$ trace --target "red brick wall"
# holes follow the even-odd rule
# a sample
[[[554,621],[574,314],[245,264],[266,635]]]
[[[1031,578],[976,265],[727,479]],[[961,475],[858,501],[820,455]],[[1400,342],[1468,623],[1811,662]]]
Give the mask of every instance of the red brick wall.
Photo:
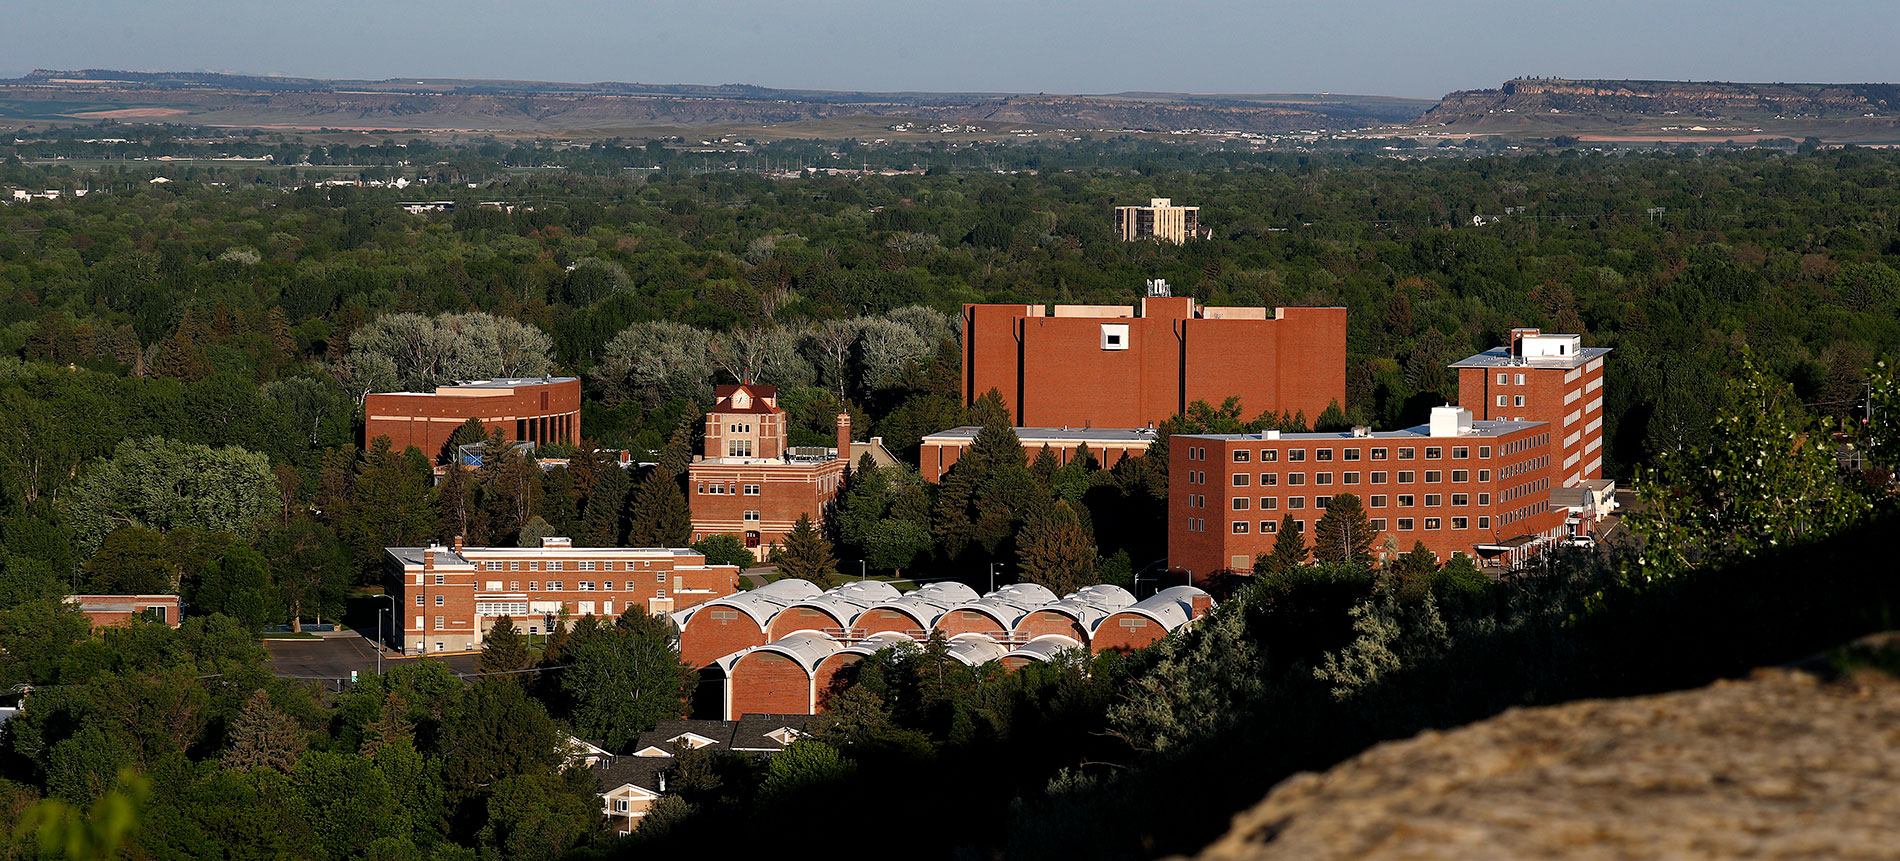
[[[854,627],[861,630],[864,636],[888,631],[907,634],[911,632],[925,630],[926,626],[903,611],[894,609],[872,609],[862,614],[854,623]]]
[[[1599,357],[1576,369],[1524,366],[1459,369],[1459,405],[1471,411],[1477,419],[1519,418],[1550,423],[1553,429],[1553,460],[1556,486],[1602,477],[1603,359]],[[1522,407],[1516,405],[1517,396],[1526,399]],[[1520,386],[1516,381],[1520,374],[1526,379]],[[1506,398],[1504,406],[1497,403],[1498,397]],[[1497,382],[1500,373],[1506,382]]]
[[[1168,632],[1164,625],[1140,614],[1123,612],[1107,616],[1096,630],[1091,649],[1094,654],[1109,651],[1125,653],[1141,649],[1165,637]]]
[[[1247,417],[1264,412],[1304,412],[1310,421],[1336,399],[1344,409],[1346,311],[1342,308],[1286,308],[1281,319],[1219,319],[1186,317],[1191,299],[1148,299],[1143,317],[1033,317],[1021,306],[966,305],[965,398],[967,403],[994,387],[1002,393],[1018,426],[1139,427],[1163,421],[1197,399],[1217,404],[1237,396]],[[1100,326],[1105,323],[1127,324],[1131,341],[1127,350],[1102,350]]]
[[[847,462],[841,459],[814,464],[725,464],[706,461],[690,465],[687,492],[692,516],[695,541],[717,533],[745,538],[746,531],[759,532],[758,553],[772,544],[782,543],[801,515],[809,515],[815,524],[821,518],[824,505],[836,497]],[[717,484],[740,492],[717,494],[707,492]],[[745,495],[746,485],[758,485],[760,495]],[[745,511],[759,511],[758,520],[745,520]]]
[[[962,608],[951,610],[936,622],[935,629],[942,632],[947,639],[965,633],[991,634],[1008,630],[1009,626],[981,609],[973,608]]]
[[[775,652],[759,650],[749,653],[732,665],[730,682],[731,700],[727,705],[726,719],[735,720],[745,714],[812,714],[813,678],[796,661]]]
[[[680,634],[681,660],[694,667],[708,666],[720,658],[746,648],[765,644],[769,638],[748,613],[737,609],[715,605],[701,608],[688,619]]]
[[[772,640],[776,640],[801,630],[811,630],[823,633],[828,629],[839,629],[844,627],[843,623],[824,610],[810,607],[792,607],[781,611],[772,619],[768,633]]]
[[[1421,541],[1442,560],[1459,551],[1475,556],[1474,547],[1524,534],[1537,534],[1561,524],[1562,516],[1550,511],[1523,515],[1524,510],[1546,503],[1555,484],[1554,431],[1547,424],[1496,437],[1329,438],[1325,439],[1235,440],[1177,437],[1170,442],[1169,503],[1170,565],[1191,571],[1197,584],[1209,573],[1236,568],[1234,557],[1254,558],[1271,550],[1277,535],[1261,531],[1291,512],[1302,524],[1309,545],[1316,522],[1324,514],[1313,498],[1349,492],[1361,497],[1369,518],[1386,520],[1386,531],[1373,543],[1375,557],[1386,548],[1386,536],[1395,537],[1399,554]],[[1237,464],[1232,456],[1237,449],[1250,453],[1249,461]],[[1320,448],[1333,451],[1332,461],[1317,461]],[[1400,495],[1412,495],[1414,505],[1402,508],[1398,505]],[[1290,450],[1305,451],[1306,461],[1290,461]],[[1415,450],[1412,460],[1399,459],[1401,447]],[[1236,472],[1249,478],[1246,487],[1234,486]],[[1453,494],[1466,494],[1466,506],[1454,506]],[[1387,460],[1373,460],[1374,448],[1386,449]],[[1373,472],[1386,472],[1385,483],[1373,483]],[[1276,451],[1275,461],[1262,461],[1263,450]],[[1348,448],[1360,452],[1359,460],[1345,460]],[[1247,500],[1247,509],[1234,509],[1236,496]],[[1440,448],[1440,459],[1426,458],[1429,448]],[[1190,520],[1205,521],[1205,529],[1189,529]],[[1411,529],[1401,529],[1401,516],[1413,520]],[[1276,483],[1264,486],[1261,475],[1272,474]],[[1291,485],[1292,473],[1300,474],[1305,484]],[[1465,528],[1456,528],[1453,517],[1466,517]],[[1235,533],[1234,522],[1246,523],[1246,533]],[[1527,446],[1524,450],[1506,453],[1512,443]],[[1427,528],[1426,518],[1438,518],[1438,528]],[[1428,505],[1427,495],[1438,495],[1439,505]],[[1456,448],[1466,449],[1467,458],[1454,458]],[[1319,484],[1321,473],[1331,476],[1331,484]],[[1455,470],[1466,472],[1466,481],[1456,481]],[[1348,473],[1358,473],[1357,483],[1348,483]],[[1275,507],[1264,508],[1261,499],[1272,499]],[[1483,447],[1491,448],[1491,458],[1481,457]],[[1427,481],[1433,471],[1440,473],[1436,482]],[[1530,441],[1542,438],[1546,444],[1531,446]]]
[[[581,387],[578,379],[561,382],[516,386],[511,394],[468,396],[419,393],[371,393],[366,399],[365,447],[379,436],[388,436],[397,451],[413,444],[431,457],[437,456],[455,430],[470,418],[480,418],[491,432],[497,428],[510,440],[554,441],[579,444]]]
[[[925,481],[936,483],[957,462],[974,441],[940,442],[925,440],[920,447],[920,471]],[[1022,444],[1028,460],[1032,463],[1046,444],[1061,464],[1066,466],[1084,443],[1078,442],[1048,442],[1024,440]],[[1146,446],[1126,447],[1111,447],[1100,444],[1089,444],[1090,451],[1102,469],[1111,468],[1128,457],[1145,451]]]
[[[864,656],[850,652],[838,652],[823,659],[817,666],[813,681],[814,689],[817,700],[817,713],[823,713],[828,710],[828,699],[838,676],[862,660]]]
[[[1088,632],[1070,616],[1060,612],[1048,610],[1036,610],[1016,624],[1015,631],[1029,639],[1047,635],[1060,635],[1067,636],[1088,647],[1090,640]]]

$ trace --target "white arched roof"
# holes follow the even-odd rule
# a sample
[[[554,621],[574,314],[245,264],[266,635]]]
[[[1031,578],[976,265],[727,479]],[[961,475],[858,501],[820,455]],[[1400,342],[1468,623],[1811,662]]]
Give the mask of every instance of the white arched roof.
[[[890,609],[902,611],[918,621],[923,629],[930,629],[944,613],[958,604],[974,602],[978,597],[974,590],[964,584],[952,581],[943,581],[927,585],[893,600],[883,601],[866,607],[859,615],[877,609]]]
[[[807,607],[821,610],[837,620],[841,626],[848,626],[867,608],[880,602],[891,601],[901,598],[901,593],[886,581],[855,581],[786,605],[779,612],[800,607]]]
[[[952,639],[948,648],[948,656],[970,666],[975,667],[999,659],[1005,654],[1006,650],[987,636],[975,634],[964,634]]]
[[[737,593],[687,608],[672,615],[675,624],[683,630],[690,618],[709,607],[720,607],[738,610],[747,614],[764,630],[774,616],[788,605],[819,595],[820,591],[815,584],[801,579],[785,578],[745,592]]]
[[[1086,631],[1091,630],[1104,616],[1136,604],[1133,595],[1121,587],[1108,584],[1099,584],[1074,592],[1060,600],[1031,610],[1045,610],[1062,613],[1075,620]]]
[[[1006,653],[1003,657],[1020,657],[1046,663],[1063,651],[1083,649],[1082,645],[1072,638],[1060,635],[1045,635]]]
[[[1111,615],[1126,613],[1138,614],[1152,619],[1171,632],[1177,630],[1193,619],[1192,605],[1195,598],[1209,598],[1208,593],[1194,586],[1174,586],[1162,590],[1146,599],[1102,617],[1096,624],[1097,629]]]
[[[782,655],[796,662],[809,675],[814,673],[820,661],[843,648],[840,643],[823,635],[807,632],[798,632],[763,645],[748,648],[719,659],[716,663],[729,677],[734,666],[747,655],[757,652],[770,652]]]

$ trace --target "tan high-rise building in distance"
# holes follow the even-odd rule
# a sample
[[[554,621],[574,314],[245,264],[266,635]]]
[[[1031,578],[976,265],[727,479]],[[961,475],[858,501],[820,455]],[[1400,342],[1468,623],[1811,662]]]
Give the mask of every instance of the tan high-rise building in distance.
[[[1152,237],[1177,244],[1184,244],[1188,239],[1198,237],[1200,228],[1198,221],[1199,207],[1187,206],[1173,206],[1170,198],[1152,198],[1147,206],[1122,206],[1115,209],[1115,221],[1117,234],[1122,241],[1133,241]]]

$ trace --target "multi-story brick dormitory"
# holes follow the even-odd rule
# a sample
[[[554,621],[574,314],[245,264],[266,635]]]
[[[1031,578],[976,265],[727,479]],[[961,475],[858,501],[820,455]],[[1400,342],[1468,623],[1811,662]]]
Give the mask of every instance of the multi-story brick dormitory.
[[[397,623],[390,636],[405,654],[477,650],[494,619],[506,614],[526,633],[549,632],[564,612],[571,622],[587,615],[613,617],[633,606],[654,614],[669,613],[733,594],[738,586],[738,567],[707,564],[703,555],[690,549],[667,548],[574,547],[568,538],[545,538],[541,547],[466,547],[458,538],[453,546],[386,548],[384,562],[389,594],[394,597]]]
[[[1467,358],[1450,365],[1459,372],[1459,404],[1479,420],[1511,420],[1545,422],[1552,428],[1552,487],[1573,487],[1584,481],[1602,478],[1602,445],[1604,362],[1610,348],[1583,347],[1581,336],[1573,334],[1545,334],[1534,328],[1512,329],[1509,344]]]
[[[577,377],[534,377],[472,381],[437,387],[433,392],[399,392],[369,393],[366,398],[365,447],[381,436],[389,437],[396,451],[414,445],[432,458],[440,454],[453,433],[471,418],[479,419],[491,434],[498,429],[506,440],[538,443],[555,442],[576,445],[580,442],[581,383]]]
[[[950,657],[973,666],[999,660],[1007,671],[1050,660],[1065,650],[1132,652],[1196,621],[1212,609],[1211,597],[1197,587],[1175,586],[1139,602],[1119,586],[1097,585],[1060,598],[1039,586],[1019,583],[982,596],[960,583],[936,583],[900,596],[881,582],[854,583],[822,593],[805,581],[782,581],[673,614],[681,630],[681,658],[704,672],[695,702],[703,713],[725,716],[752,712],[819,713],[839,673],[877,651],[903,644],[921,645],[934,633],[947,638]]]
[[[835,448],[790,447],[786,414],[776,403],[776,387],[745,383],[717,386],[715,407],[706,416],[704,450],[689,467],[688,488],[694,542],[719,533],[741,538],[747,548],[780,544],[802,515],[818,521],[826,504],[839,492],[852,450],[849,415],[837,417],[837,439]]]
[[[1362,500],[1377,536],[1373,544],[1375,556],[1388,559],[1421,541],[1442,560],[1461,551],[1487,564],[1516,564],[1542,545],[1562,537],[1564,516],[1548,503],[1555,482],[1553,425],[1539,421],[1473,421],[1468,410],[1447,406],[1434,409],[1429,423],[1400,431],[1373,432],[1363,427],[1339,433],[1277,433],[1177,435],[1171,438],[1169,472],[1169,561],[1173,567],[1187,570],[1196,581],[1223,571],[1250,570],[1256,557],[1272,549],[1281,519],[1290,513],[1309,539],[1334,494],[1351,493]]]
[[[1342,308],[1201,307],[1192,298],[1167,296],[1161,289],[1136,305],[965,305],[963,313],[963,398],[969,404],[995,388],[1017,424],[1032,427],[1150,428],[1201,400],[1216,406],[1237,397],[1244,415],[1303,413],[1310,423],[1334,402],[1345,408],[1346,310]]]

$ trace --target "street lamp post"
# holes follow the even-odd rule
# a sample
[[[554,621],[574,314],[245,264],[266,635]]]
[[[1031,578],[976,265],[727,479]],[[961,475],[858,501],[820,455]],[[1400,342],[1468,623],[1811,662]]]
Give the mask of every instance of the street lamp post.
[[[993,562],[989,564],[990,586],[990,592],[994,592],[996,589],[995,579],[997,566],[1002,563]]]
[[[385,645],[383,622],[384,608],[378,608],[378,637],[376,646],[377,656],[377,672],[380,677],[383,673],[383,653]],[[386,593],[383,597],[390,603],[387,609],[392,626],[394,621],[394,611],[395,605],[393,596]]]
[[[861,578],[861,582],[868,579],[866,564],[866,560],[860,559]]]

